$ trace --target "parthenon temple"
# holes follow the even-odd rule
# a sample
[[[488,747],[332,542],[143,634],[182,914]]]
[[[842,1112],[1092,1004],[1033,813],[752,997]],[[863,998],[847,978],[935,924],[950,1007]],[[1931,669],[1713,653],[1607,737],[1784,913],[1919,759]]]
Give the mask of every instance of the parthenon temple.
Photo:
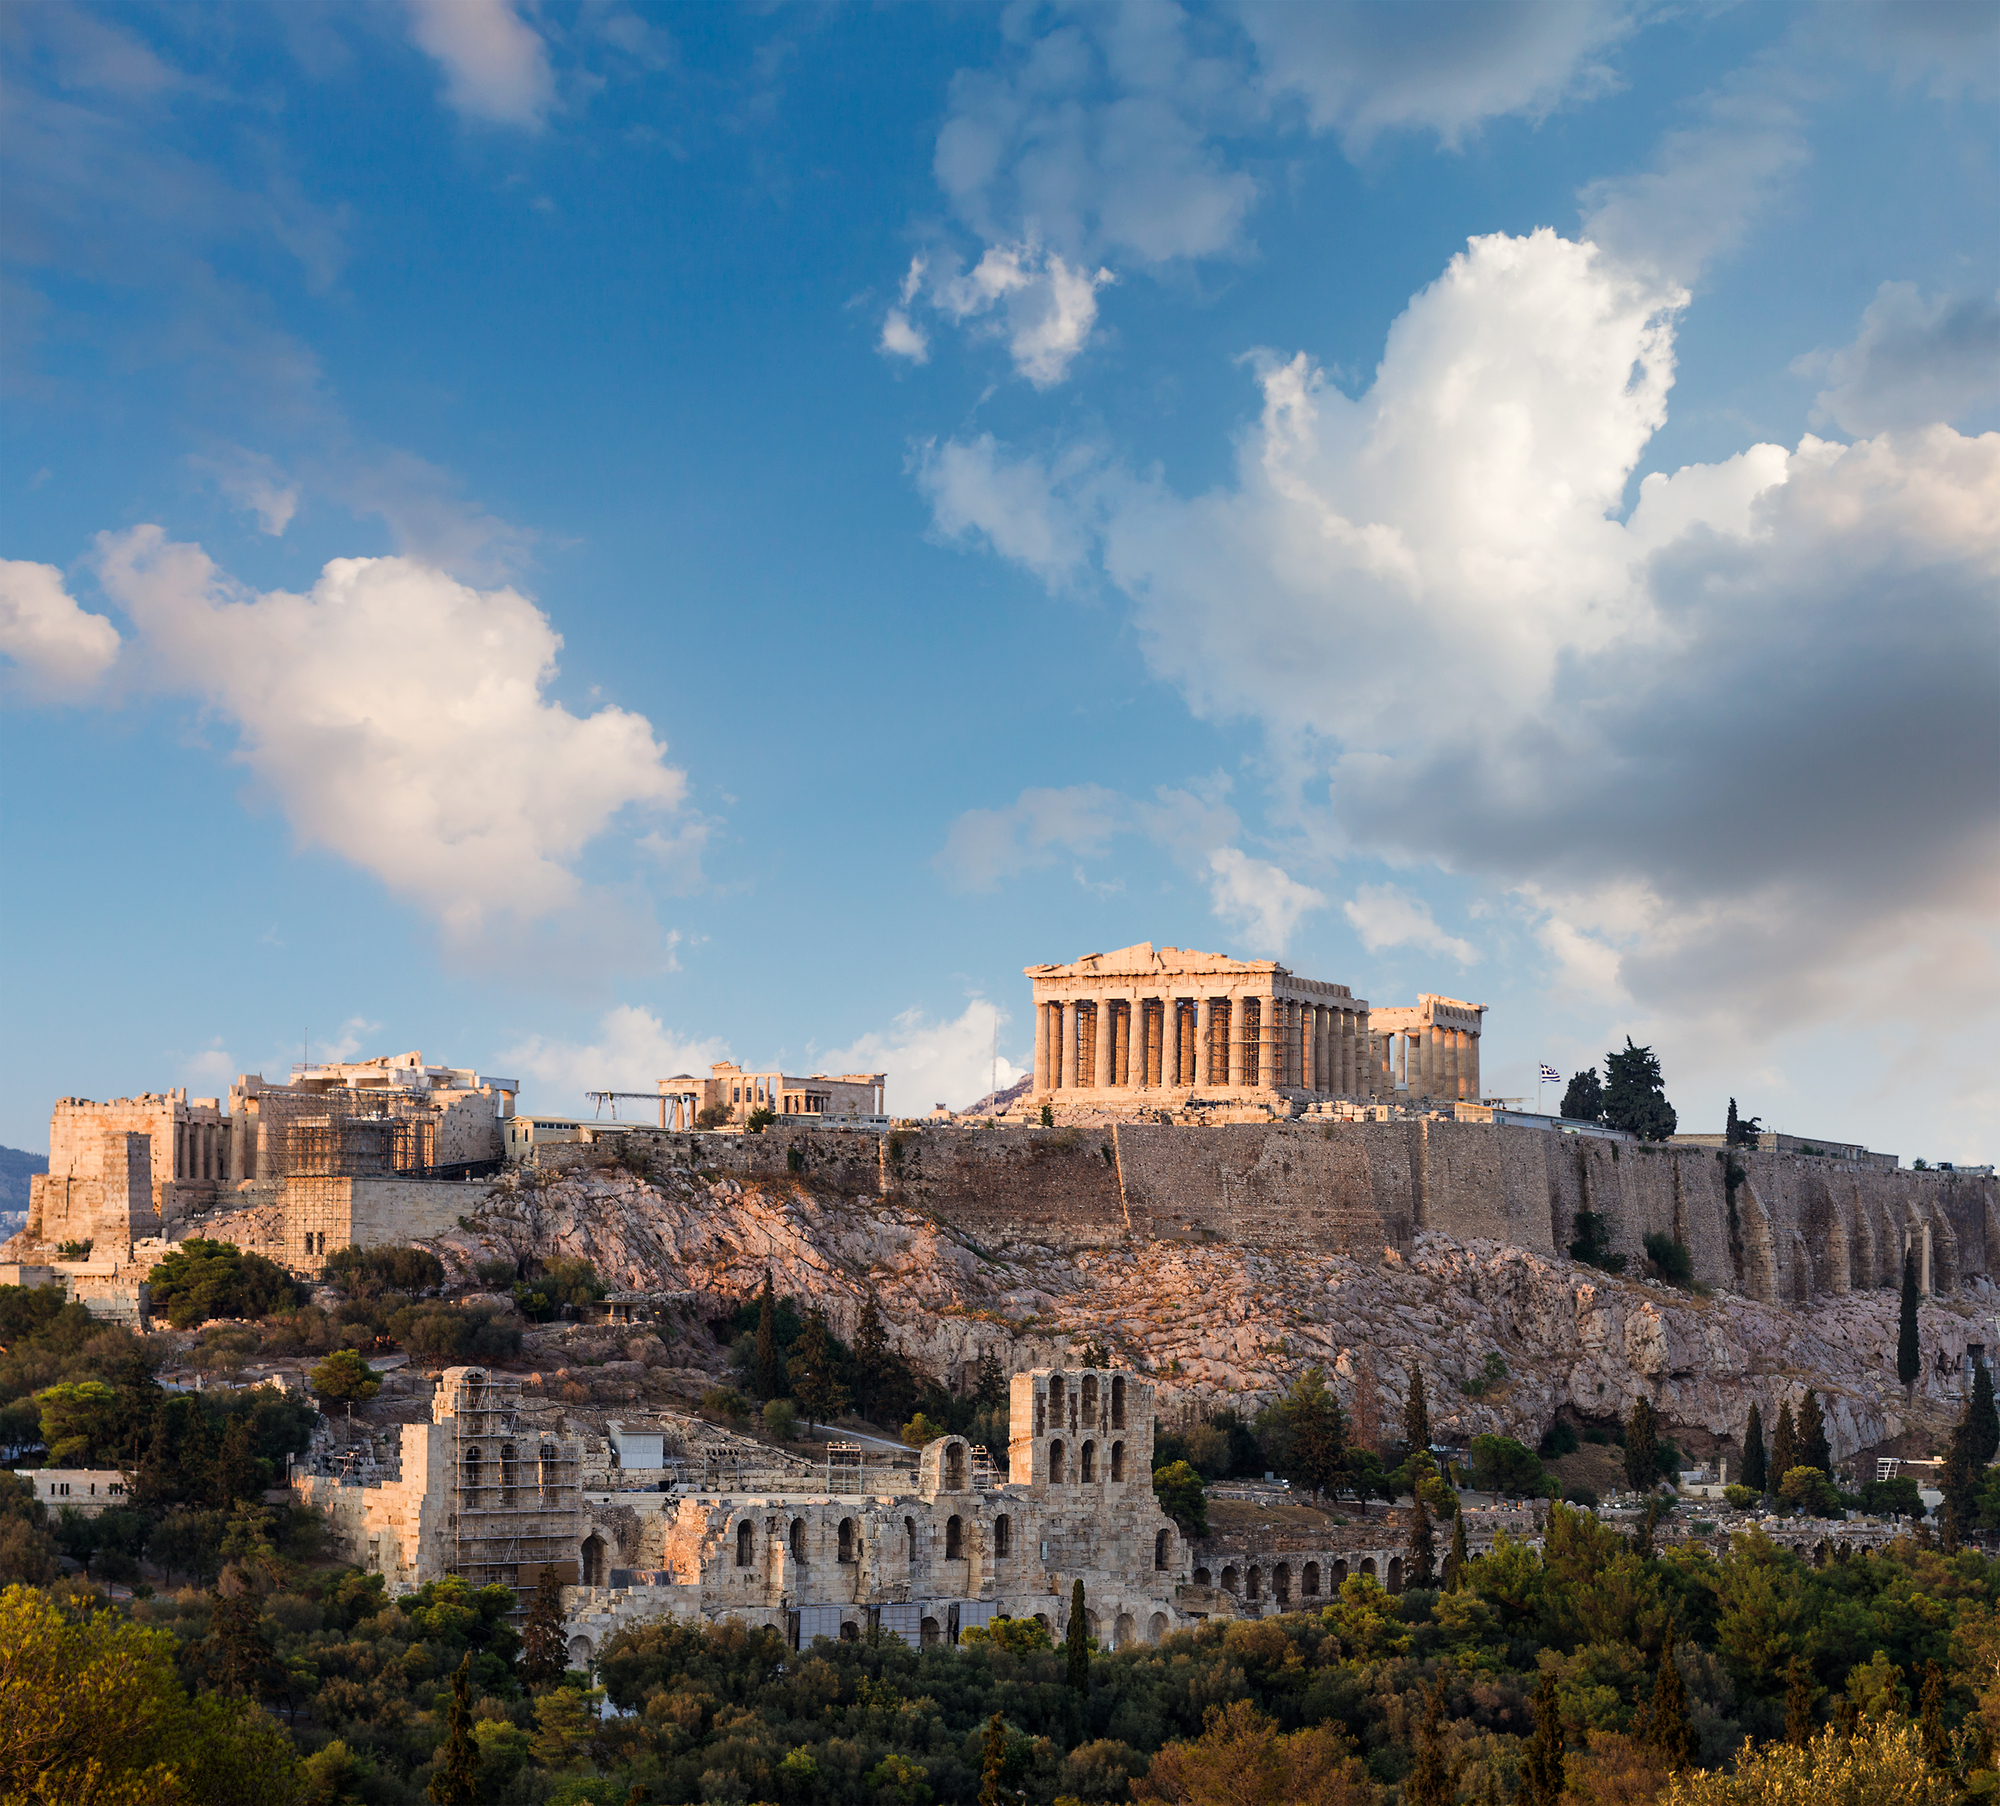
[[[1480,1097],[1478,1050],[1484,1006],[1422,993],[1417,1006],[1373,1011],[1346,986],[1300,977],[1276,961],[1239,961],[1223,955],[1141,943],[1115,952],[1027,968],[1035,1012],[1035,1097],[1040,1100],[1089,1090],[1102,1105],[1166,1104],[1169,1093],[1226,1103],[1410,1097],[1476,1101]]]

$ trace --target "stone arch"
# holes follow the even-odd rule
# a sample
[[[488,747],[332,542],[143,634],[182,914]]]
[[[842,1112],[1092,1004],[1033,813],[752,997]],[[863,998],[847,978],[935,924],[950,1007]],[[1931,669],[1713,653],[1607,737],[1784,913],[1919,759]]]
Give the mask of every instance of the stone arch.
[[[1362,1577],[1375,1580],[1378,1576],[1377,1564],[1373,1556],[1363,1558],[1360,1565],[1359,1572]]]
[[[1155,1611],[1149,1618],[1146,1635],[1148,1643],[1156,1645],[1163,1641],[1170,1627],[1165,1612]]]
[[[1403,1589],[1404,1567],[1402,1556],[1392,1556],[1389,1561],[1386,1591],[1392,1594],[1399,1594]]]
[[[1349,1576],[1349,1569],[1347,1561],[1343,1558],[1338,1558],[1332,1565],[1332,1588],[1337,1591]]]
[[[1247,1600],[1256,1601],[1263,1597],[1263,1571],[1259,1565],[1251,1565],[1247,1571],[1245,1587],[1245,1596]]]
[[[1123,1375],[1114,1375],[1111,1380],[1110,1393],[1111,1428],[1115,1430],[1126,1429],[1126,1381]]]
[[[477,1444],[467,1446],[463,1458],[463,1484],[464,1502],[468,1508],[478,1508],[478,1494],[482,1480],[482,1452]]]
[[[1040,1626],[1044,1632],[1052,1632],[1052,1626],[1048,1614],[1039,1612],[1034,1615],[1034,1622]]]
[[[857,1559],[857,1538],[855,1521],[851,1518],[843,1518],[839,1523],[837,1531],[837,1560],[841,1563],[854,1563]]]
[[[953,1514],[947,1520],[945,1528],[945,1559],[952,1560],[964,1559],[963,1541],[963,1523],[960,1516]]]
[[[1121,1611],[1116,1618],[1113,1629],[1113,1649],[1125,1649],[1138,1640],[1138,1629],[1136,1621],[1131,1614]]]
[[[580,1572],[584,1586],[598,1587],[606,1584],[608,1561],[607,1545],[600,1534],[593,1532],[581,1545]]]
[[[1241,1582],[1238,1570],[1234,1564],[1226,1565],[1221,1571],[1220,1584],[1222,1590],[1233,1595],[1240,1591]]]
[[[1065,1378],[1061,1371],[1053,1371],[1048,1380],[1048,1407],[1052,1426],[1064,1425],[1066,1414]]]
[[[754,1559],[754,1528],[750,1519],[743,1519],[736,1527],[735,1565],[740,1568],[752,1566]]]
[[[1090,1373],[1082,1377],[1080,1392],[1080,1418],[1083,1423],[1096,1428],[1099,1414],[1100,1386],[1096,1374]]]
[[[1097,1477],[1096,1442],[1086,1439],[1081,1445],[1078,1467],[1078,1480],[1080,1484],[1089,1485],[1095,1483]]]
[[[1102,1647],[1102,1634],[1100,1620],[1095,1612],[1087,1610],[1084,1615],[1086,1635]]]
[[[1288,1563],[1280,1563],[1274,1566],[1271,1579],[1272,1595],[1275,1601],[1282,1607],[1289,1605],[1291,1598],[1291,1569]]]
[[[992,1537],[993,1553],[996,1559],[1008,1557],[1011,1553],[1011,1520],[1008,1514],[1000,1514],[994,1520]]]
[[[795,1561],[803,1562],[806,1558],[806,1525],[804,1520],[795,1518],[790,1525],[788,1538],[790,1554]]]
[[[594,1652],[591,1640],[588,1636],[579,1634],[569,1640],[567,1650],[568,1666],[587,1671],[591,1667]]]
[[[853,1619],[843,1619],[839,1631],[839,1640],[847,1642],[858,1642],[860,1638],[859,1627]]]
[[[543,1506],[548,1507],[554,1503],[553,1494],[560,1489],[560,1451],[554,1443],[545,1443],[540,1446],[538,1461],[538,1484]]]
[[[904,1524],[906,1543],[906,1560],[914,1568],[919,1560],[919,1543],[917,1526],[913,1517],[905,1517]]]
[[[511,1443],[504,1443],[500,1451],[500,1481],[501,1493],[500,1502],[503,1507],[510,1507],[516,1504],[519,1473],[519,1462],[516,1447]]]
[[[922,1617],[920,1624],[920,1643],[922,1647],[934,1647],[942,1641],[941,1627],[937,1618],[927,1615]]]
[[[955,1493],[965,1491],[967,1469],[966,1444],[955,1441],[948,1444],[944,1452],[944,1490]]]
[[[1172,1550],[1172,1533],[1170,1529],[1163,1528],[1156,1533],[1154,1544],[1154,1569],[1163,1571],[1169,1567]]]
[[[1059,1437],[1049,1442],[1048,1475],[1050,1484],[1064,1484],[1065,1453],[1064,1444]]]
[[[1126,1444],[1121,1440],[1113,1443],[1111,1447],[1109,1479],[1113,1484],[1122,1484],[1126,1477]]]
[[[1306,1562],[1302,1568],[1300,1589],[1302,1597],[1318,1597],[1320,1593],[1321,1577],[1320,1565],[1316,1562]]]
[[[1205,1567],[1197,1567],[1193,1573],[1193,1584],[1202,1587],[1209,1587],[1212,1583],[1211,1571]]]

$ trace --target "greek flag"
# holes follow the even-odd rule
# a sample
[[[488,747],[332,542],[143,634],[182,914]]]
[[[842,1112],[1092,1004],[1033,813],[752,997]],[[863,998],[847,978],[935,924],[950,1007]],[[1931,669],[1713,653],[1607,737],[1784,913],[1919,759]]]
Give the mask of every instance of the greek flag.
[[[1541,1082],[1560,1082],[1560,1073],[1553,1067],[1546,1063],[1541,1063],[1539,1070]]]

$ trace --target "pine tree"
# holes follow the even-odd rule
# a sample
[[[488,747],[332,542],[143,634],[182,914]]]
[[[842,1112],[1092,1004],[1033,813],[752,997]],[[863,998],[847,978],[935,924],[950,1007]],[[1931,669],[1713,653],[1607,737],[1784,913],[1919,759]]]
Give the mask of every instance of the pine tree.
[[[1943,1519],[1943,1547],[1946,1554],[1955,1553],[1973,1527],[1981,1466],[1974,1457],[1974,1433],[1970,1420],[1970,1404],[1968,1400],[1967,1410],[1953,1431],[1939,1481],[1943,1498],[1938,1515]]]
[[[1754,1492],[1761,1493],[1767,1490],[1768,1461],[1760,1409],[1754,1402],[1750,1408],[1742,1444],[1743,1451],[1739,1479],[1741,1484]]]
[[[1066,1639],[1066,1678],[1071,1689],[1080,1695],[1087,1694],[1089,1686],[1089,1654],[1084,1583],[1079,1577],[1073,1583],[1069,1621]]]
[[[847,1403],[849,1395],[838,1370],[838,1360],[830,1327],[823,1311],[815,1306],[808,1314],[804,1328],[797,1339],[787,1370],[793,1397],[806,1418],[809,1427],[832,1420]]]
[[[1801,1659],[1794,1655],[1787,1666],[1786,1714],[1784,1741],[1793,1747],[1803,1749],[1811,1741],[1815,1731],[1813,1707],[1814,1692],[1809,1669]]]
[[[1925,1662],[1921,1687],[1919,1726],[1924,1754],[1927,1761],[1941,1768],[1947,1764],[1951,1753],[1950,1741],[1943,1722],[1945,1680],[1942,1668],[1934,1658]]]
[[[472,1730],[470,1657],[469,1653],[451,1678],[452,1699],[447,1712],[447,1733],[439,1752],[438,1763],[426,1790],[426,1798],[440,1806],[468,1806],[481,1798],[477,1779],[482,1756]]]
[[[1423,1710],[1413,1733],[1413,1763],[1403,1783],[1403,1806],[1456,1806],[1458,1764],[1453,1761],[1445,1724],[1445,1672],[1441,1669],[1425,1692]]]
[[[1465,1514],[1462,1510],[1454,1515],[1452,1536],[1444,1570],[1445,1590],[1455,1593],[1460,1591],[1465,1583],[1466,1566],[1469,1558],[1465,1526]]]
[[[1426,1397],[1421,1369],[1412,1369],[1403,1418],[1404,1440],[1408,1452],[1413,1454],[1429,1449],[1431,1436]]]
[[[2000,1411],[1996,1411],[1995,1392],[1990,1369],[1983,1359],[1975,1367],[1970,1412],[1975,1460],[1981,1467],[1989,1464],[2000,1451]]]
[[[1650,1142],[1670,1139],[1677,1125],[1677,1114],[1664,1095],[1660,1064],[1650,1049],[1635,1046],[1628,1035],[1625,1051],[1606,1055],[1603,1118],[1612,1127],[1622,1129]]]
[[[974,1393],[975,1401],[984,1411],[997,1412],[1007,1401],[1007,1388],[1006,1377],[994,1352],[990,1347],[983,1355],[979,1364]]]
[[[1562,1117],[1574,1121],[1594,1122],[1600,1119],[1603,1111],[1603,1090],[1595,1067],[1574,1074],[1566,1087],[1559,1110]]]
[[[1742,1146],[1757,1147],[1761,1142],[1762,1126],[1759,1117],[1739,1118],[1736,1101],[1732,1096],[1729,1102],[1726,1125],[1725,1140],[1726,1147],[1732,1148]]]
[[[1534,1729],[1522,1754],[1516,1806],[1559,1806],[1565,1787],[1565,1743],[1554,1669],[1543,1668],[1534,1703]]]
[[[1800,1465],[1815,1468],[1832,1478],[1832,1458],[1822,1410],[1815,1390],[1809,1388],[1802,1402],[1797,1421],[1797,1457]]]
[[[1431,1517],[1420,1492],[1415,1493],[1407,1549],[1407,1570],[1406,1585],[1427,1590],[1433,1586],[1435,1577],[1435,1534]]]
[[[1634,1404],[1626,1425],[1624,1460],[1628,1481],[1635,1492],[1648,1493],[1658,1484],[1659,1468],[1656,1418],[1650,1402],[1642,1396]]]
[[[1646,1730],[1646,1741],[1661,1754],[1670,1772],[1690,1767],[1695,1757],[1696,1744],[1688,1713],[1685,1687],[1673,1651],[1675,1623],[1669,1619]]]
[[[1785,1475],[1798,1465],[1797,1441],[1793,1417],[1789,1402],[1782,1403],[1771,1446],[1767,1490],[1774,1493],[1781,1487]]]
[[[1897,1356],[1897,1373],[1899,1381],[1906,1389],[1912,1388],[1919,1376],[1921,1364],[1918,1315],[1919,1297],[1917,1268],[1914,1251],[1906,1252],[1903,1274]]]
[[[555,1564],[544,1562],[523,1633],[523,1647],[520,1671],[522,1680],[532,1688],[552,1685],[561,1679],[566,1667],[565,1623],[561,1598],[561,1584]]]
[[[889,1381],[890,1355],[889,1341],[876,1294],[871,1290],[865,1302],[856,1328],[852,1346],[858,1406],[869,1417],[879,1417]]]
[[[760,1396],[767,1399],[779,1396],[783,1380],[776,1337],[776,1304],[770,1270],[767,1266],[760,1295],[755,1351],[754,1383]]]

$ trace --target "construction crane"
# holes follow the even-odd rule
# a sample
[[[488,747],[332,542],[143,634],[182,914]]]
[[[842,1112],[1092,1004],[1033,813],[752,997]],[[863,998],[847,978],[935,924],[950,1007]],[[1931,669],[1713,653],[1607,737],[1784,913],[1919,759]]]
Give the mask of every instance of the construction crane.
[[[694,1118],[699,1102],[699,1093],[693,1090],[649,1093],[608,1090],[585,1092],[595,1106],[594,1113],[600,1116],[606,1105],[610,1107],[612,1121],[617,1121],[616,1103],[620,1100],[641,1100],[657,1104],[660,1128],[691,1129],[695,1126]],[[673,1111],[673,1123],[669,1123],[669,1106]]]

